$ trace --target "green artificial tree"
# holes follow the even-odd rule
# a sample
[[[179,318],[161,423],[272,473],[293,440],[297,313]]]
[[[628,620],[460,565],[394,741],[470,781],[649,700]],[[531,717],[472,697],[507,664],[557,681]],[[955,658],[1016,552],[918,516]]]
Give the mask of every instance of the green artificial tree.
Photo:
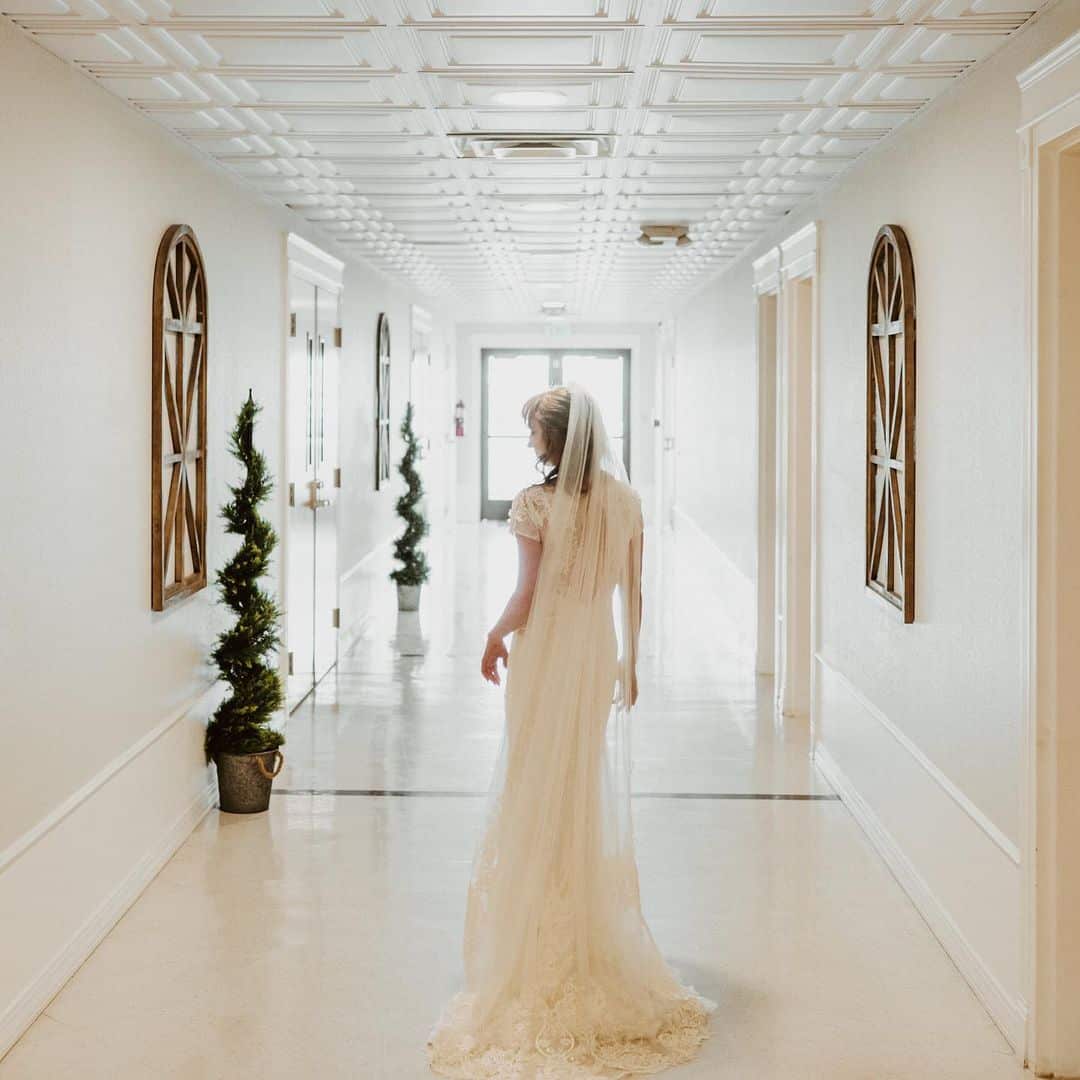
[[[406,484],[407,490],[396,502],[396,510],[405,523],[405,532],[396,539],[394,547],[395,557],[403,565],[390,573],[390,577],[400,585],[420,585],[429,578],[429,567],[424,553],[419,546],[420,541],[429,531],[429,525],[417,506],[424,493],[421,478],[414,465],[421,455],[421,447],[412,426],[413,406],[409,401],[400,431],[407,447],[398,469]]]
[[[233,497],[220,511],[228,532],[244,537],[239,550],[215,576],[221,595],[219,602],[227,604],[238,616],[234,626],[220,635],[211,654],[223,679],[229,683],[233,691],[216,710],[206,729],[205,744],[206,761],[216,760],[219,753],[242,755],[275,750],[284,742],[284,736],[267,725],[284,700],[279,672],[263,660],[266,653],[283,643],[277,633],[282,613],[274,599],[258,587],[257,580],[267,573],[270,557],[278,539],[270,522],[260,516],[257,509],[274,487],[263,454],[253,447],[254,420],[261,408],[255,403],[250,392],[242,406],[230,440],[230,451],[246,468],[242,485],[230,488]]]

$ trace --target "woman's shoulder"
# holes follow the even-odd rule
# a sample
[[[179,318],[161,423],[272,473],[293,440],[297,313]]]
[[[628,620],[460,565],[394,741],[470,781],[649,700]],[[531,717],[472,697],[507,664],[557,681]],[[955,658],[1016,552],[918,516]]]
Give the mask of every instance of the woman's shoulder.
[[[631,486],[629,482],[617,477],[611,478],[615,486],[618,495],[631,504],[641,505],[641,497],[637,490]]]
[[[553,483],[548,484],[543,482],[539,482],[522,488],[517,494],[515,498],[527,501],[531,501],[547,497],[551,497],[554,493],[556,485]]]
[[[518,491],[513,497],[511,505],[512,513],[531,513],[534,517],[545,516],[554,490],[555,484],[547,485],[540,483],[526,486]]]

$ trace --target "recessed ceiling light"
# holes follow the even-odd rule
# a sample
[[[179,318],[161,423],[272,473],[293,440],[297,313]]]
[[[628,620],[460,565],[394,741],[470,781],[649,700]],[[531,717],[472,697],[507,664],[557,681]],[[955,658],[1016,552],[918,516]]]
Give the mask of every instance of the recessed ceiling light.
[[[494,104],[530,108],[538,108],[558,106],[566,103],[568,99],[567,95],[559,91],[538,89],[514,89],[500,91],[494,94],[491,99]]]

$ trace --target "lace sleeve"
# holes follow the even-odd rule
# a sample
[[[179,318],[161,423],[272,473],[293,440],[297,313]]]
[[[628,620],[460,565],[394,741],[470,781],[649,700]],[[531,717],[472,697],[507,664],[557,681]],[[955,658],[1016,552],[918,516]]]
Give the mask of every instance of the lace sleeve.
[[[512,501],[508,519],[509,528],[511,532],[534,540],[540,540],[540,532],[527,493],[528,489],[524,489],[516,494]]]

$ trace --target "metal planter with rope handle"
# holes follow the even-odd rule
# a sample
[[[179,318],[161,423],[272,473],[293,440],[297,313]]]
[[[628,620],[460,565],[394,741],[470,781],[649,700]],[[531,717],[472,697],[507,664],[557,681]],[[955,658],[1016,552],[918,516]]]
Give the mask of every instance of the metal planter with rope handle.
[[[284,763],[284,757],[279,748],[259,753],[238,755],[219,753],[216,759],[221,811],[233,813],[255,813],[268,810],[273,779],[279,774]]]

